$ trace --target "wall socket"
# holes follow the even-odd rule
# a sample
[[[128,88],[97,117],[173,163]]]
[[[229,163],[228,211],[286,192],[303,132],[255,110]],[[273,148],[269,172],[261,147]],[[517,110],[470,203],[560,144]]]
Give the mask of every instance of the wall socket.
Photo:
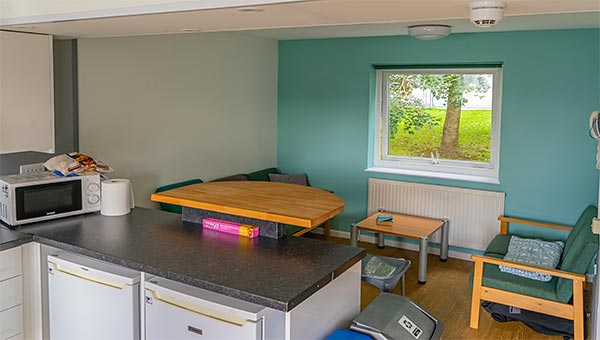
[[[600,219],[598,218],[594,218],[592,222],[592,232],[595,234],[600,234]]]
[[[30,164],[20,165],[20,174],[28,174],[38,172],[42,172],[46,171],[45,167],[44,167],[43,163],[32,163],[34,164]]]

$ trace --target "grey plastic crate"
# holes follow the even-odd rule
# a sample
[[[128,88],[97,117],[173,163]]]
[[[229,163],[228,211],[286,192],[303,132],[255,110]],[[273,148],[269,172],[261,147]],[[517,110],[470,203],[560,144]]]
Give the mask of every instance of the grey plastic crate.
[[[362,261],[362,272],[361,276],[362,280],[376,286],[377,287],[384,292],[391,292],[394,290],[400,279],[402,279],[402,295],[405,295],[405,274],[411,264],[412,261],[401,258],[395,258],[380,256],[375,256],[368,254]],[[392,272],[382,276],[378,276],[368,272],[368,266],[370,261],[375,258],[378,259],[385,264],[394,268]]]
[[[386,293],[382,293],[360,314],[354,319],[350,328],[351,330],[368,335],[377,340],[437,340],[441,338],[442,330],[442,323],[420,307],[407,297]]]

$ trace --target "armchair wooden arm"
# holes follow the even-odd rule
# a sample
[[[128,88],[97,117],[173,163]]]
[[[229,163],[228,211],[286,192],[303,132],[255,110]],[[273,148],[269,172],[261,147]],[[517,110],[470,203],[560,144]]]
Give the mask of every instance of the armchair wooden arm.
[[[499,216],[498,219],[501,223],[501,227],[500,232],[502,234],[507,234],[508,230],[508,225],[510,222],[515,223],[532,226],[541,227],[559,230],[570,231],[572,230],[572,226],[561,225],[538,221],[517,218],[513,218],[504,216]]]
[[[492,257],[476,255],[472,255],[471,257],[476,263],[480,261],[486,263],[502,265],[519,269],[524,270],[542,273],[571,280],[578,280],[582,282],[586,282],[586,275],[580,274],[554,269],[524,264]]]

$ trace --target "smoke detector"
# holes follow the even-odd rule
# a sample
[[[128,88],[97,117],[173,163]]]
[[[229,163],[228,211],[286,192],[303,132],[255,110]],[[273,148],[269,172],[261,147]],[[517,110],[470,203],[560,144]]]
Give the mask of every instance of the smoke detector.
[[[485,0],[487,1],[475,1],[470,3],[470,19],[473,24],[478,27],[483,27],[485,28],[493,26],[503,19],[504,15],[504,10],[506,3],[502,1]]]

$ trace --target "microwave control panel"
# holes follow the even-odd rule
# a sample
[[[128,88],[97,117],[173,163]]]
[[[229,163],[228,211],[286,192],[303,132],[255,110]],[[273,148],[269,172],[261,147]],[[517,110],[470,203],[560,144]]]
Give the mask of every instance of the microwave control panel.
[[[101,194],[100,177],[96,175],[97,176],[82,176],[83,180],[82,184],[85,195],[85,206],[84,210],[88,212],[97,211],[101,210]]]

